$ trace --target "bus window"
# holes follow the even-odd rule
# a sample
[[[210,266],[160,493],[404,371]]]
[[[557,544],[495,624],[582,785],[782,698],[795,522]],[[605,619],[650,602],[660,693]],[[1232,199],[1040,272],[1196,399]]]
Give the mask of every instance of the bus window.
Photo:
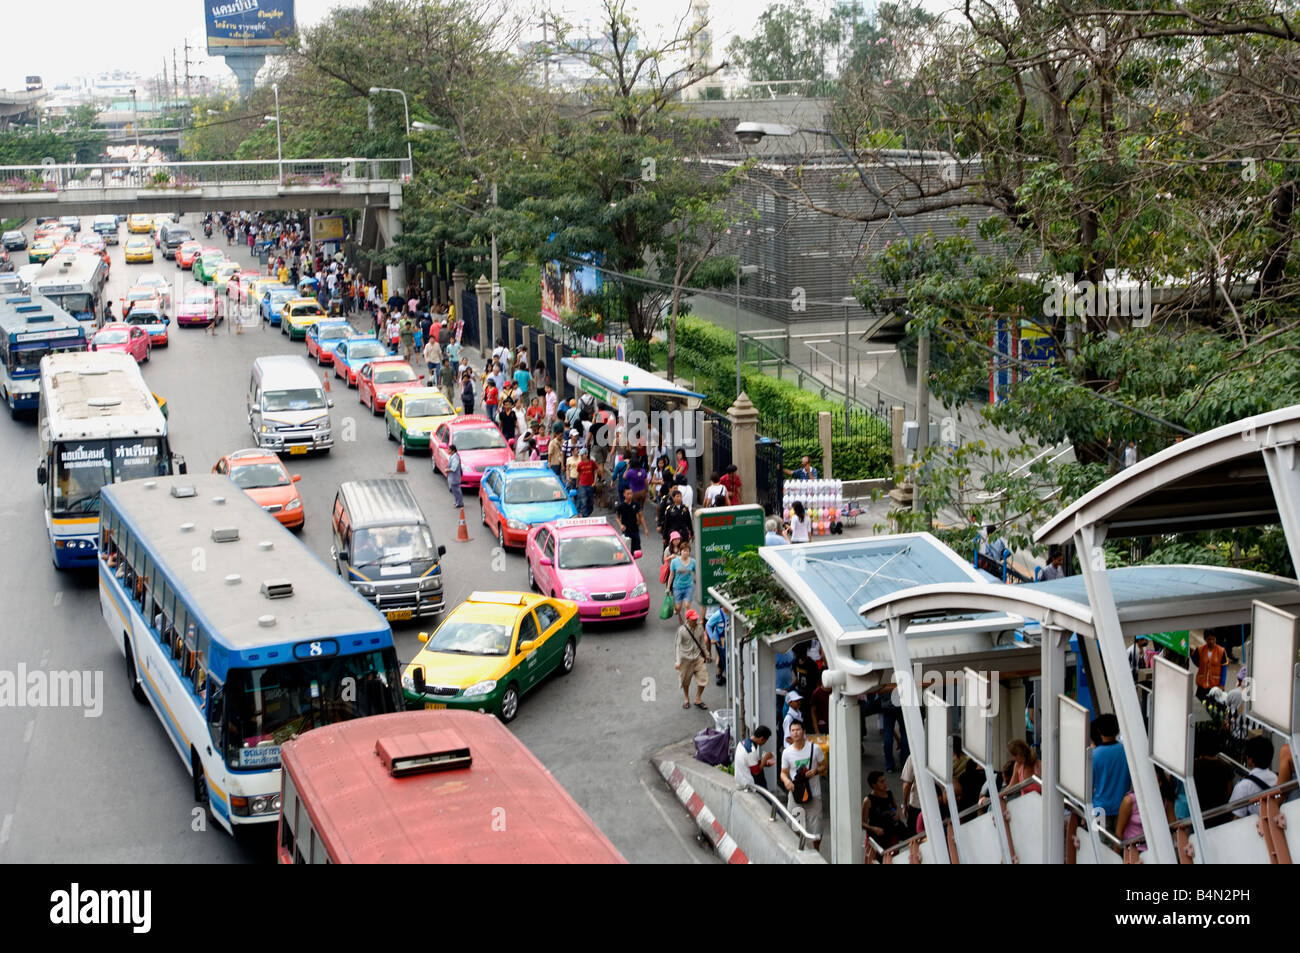
[[[210,703],[208,707],[207,717],[209,730],[214,745],[220,745],[222,725],[224,719],[225,701],[224,688],[220,682],[213,681]]]
[[[200,663],[196,665],[194,679],[194,693],[202,706],[206,698],[207,682],[207,673]]]
[[[195,648],[196,664],[200,668],[205,665],[209,658],[210,652],[210,637],[207,629],[200,629],[197,635],[196,650]],[[197,689],[197,680],[198,676],[196,670],[196,691]]]
[[[195,623],[189,622],[185,630],[184,649],[182,672],[183,678],[192,679],[194,670],[196,655],[197,627]]]

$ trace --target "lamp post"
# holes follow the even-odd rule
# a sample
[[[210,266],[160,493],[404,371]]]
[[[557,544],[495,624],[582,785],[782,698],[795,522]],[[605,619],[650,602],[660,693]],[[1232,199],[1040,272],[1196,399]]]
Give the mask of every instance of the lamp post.
[[[131,88],[130,92],[132,99],[132,104],[133,118],[132,125],[135,136],[135,152],[133,157],[138,161],[139,147],[138,106],[137,105],[137,92],[135,88]]]
[[[829,130],[797,127],[772,123],[740,122],[733,131],[739,142],[745,145],[756,145],[766,136],[788,137],[797,134],[821,135],[829,138],[854,167],[864,187],[884,203],[890,219],[911,243],[915,237],[896,214],[893,203],[871,184],[853,153],[848,150],[836,134]],[[928,442],[929,423],[928,419],[929,395],[928,387],[930,344],[928,331],[918,334],[917,379],[917,456],[923,452]],[[914,487],[912,511],[917,512],[922,509],[922,495],[919,485]],[[848,342],[848,313],[846,307],[846,359]],[[847,359],[845,373],[847,409]]]
[[[402,98],[404,107],[405,131],[408,154],[408,169],[413,173],[413,164],[410,137],[411,124],[409,117],[409,107],[407,97],[404,91],[400,89],[387,87],[370,87],[369,92],[372,96],[380,92],[390,92],[399,94]]]
[[[742,277],[750,276],[758,273],[759,269],[758,265],[747,265],[741,266],[738,259],[735,288],[736,333],[737,343],[736,376],[736,397],[740,395],[742,388],[742,375],[743,347],[740,328],[740,284]]]
[[[844,363],[842,370],[845,390],[845,432],[846,438],[849,432],[850,397],[848,367],[849,362],[848,355],[850,328],[849,310],[851,306],[858,304],[857,299],[851,296],[843,296],[841,301],[845,314],[845,323],[844,332],[845,336]]]
[[[276,124],[277,142],[277,157],[278,177],[280,182],[283,183],[282,131],[281,131],[280,110],[278,96],[278,83],[273,83],[272,88],[275,99],[275,117],[265,117],[269,121],[273,120]]]

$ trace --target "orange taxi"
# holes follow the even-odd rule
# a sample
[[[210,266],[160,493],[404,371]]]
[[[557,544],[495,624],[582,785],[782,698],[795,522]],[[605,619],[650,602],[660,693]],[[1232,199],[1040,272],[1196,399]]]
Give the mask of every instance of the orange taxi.
[[[305,522],[302,499],[296,485],[302,477],[298,474],[290,475],[277,455],[259,448],[236,451],[221,458],[213,468],[214,473],[226,475],[243,491],[287,528],[301,529]]]

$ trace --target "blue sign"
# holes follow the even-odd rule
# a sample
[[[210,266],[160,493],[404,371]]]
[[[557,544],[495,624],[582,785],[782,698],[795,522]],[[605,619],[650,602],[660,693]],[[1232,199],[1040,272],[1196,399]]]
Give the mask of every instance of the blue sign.
[[[296,644],[293,649],[294,657],[298,659],[309,659],[319,657],[330,657],[338,654],[338,647],[337,642],[331,639],[321,640]]]
[[[240,767],[260,767],[271,768],[278,767],[281,762],[281,746],[269,746],[263,746],[240,748],[238,760]]]
[[[210,52],[223,48],[253,48],[282,47],[295,31],[293,0],[205,0],[205,17],[208,48]]]

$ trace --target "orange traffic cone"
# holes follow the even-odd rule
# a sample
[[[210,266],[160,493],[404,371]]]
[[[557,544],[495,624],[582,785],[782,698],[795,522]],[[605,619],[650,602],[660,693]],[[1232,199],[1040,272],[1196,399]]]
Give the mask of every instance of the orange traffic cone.
[[[404,458],[404,443],[399,442],[399,450],[396,468],[396,473],[401,474],[405,474],[407,471]]]
[[[327,373],[323,373],[322,375],[324,387],[324,391],[327,393],[331,392],[331,381],[330,379],[331,375]]]
[[[467,528],[464,509],[463,506],[459,508],[459,521],[456,540],[459,542],[466,542],[470,541]]]

